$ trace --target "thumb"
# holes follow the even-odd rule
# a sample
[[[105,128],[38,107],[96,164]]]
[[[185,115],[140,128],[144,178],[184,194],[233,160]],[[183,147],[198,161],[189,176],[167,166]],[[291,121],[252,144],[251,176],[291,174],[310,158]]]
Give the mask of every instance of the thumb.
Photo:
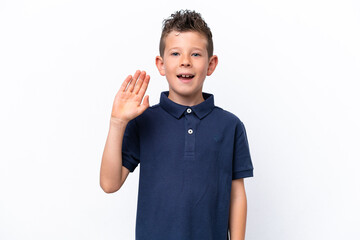
[[[149,95],[146,95],[144,98],[143,102],[140,106],[141,108],[141,112],[143,112],[150,106],[149,101]]]

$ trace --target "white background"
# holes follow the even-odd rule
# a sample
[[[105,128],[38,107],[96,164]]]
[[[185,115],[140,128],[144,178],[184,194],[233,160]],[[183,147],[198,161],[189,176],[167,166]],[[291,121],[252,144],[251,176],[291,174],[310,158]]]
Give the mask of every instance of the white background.
[[[215,104],[236,114],[246,126],[254,167],[254,177],[245,179],[248,203],[247,239],[301,240],[308,239],[360,239],[359,220],[360,185],[359,166],[359,139],[360,21],[360,4],[357,0],[247,1],[133,1],[76,1],[64,0],[11,1],[1,0],[0,5],[0,190],[0,240],[25,239],[75,239],[115,239],[132,240],[135,236],[135,227],[139,168],[130,174],[122,189],[114,194],[105,194],[99,186],[99,171],[114,97],[125,77],[139,69],[147,71],[151,78],[148,90],[151,105],[158,103],[161,91],[167,90],[167,81],[156,71],[155,62],[163,19],[178,9],[190,9],[200,12],[210,27],[214,36],[215,52],[219,58],[219,64],[214,74],[206,79],[203,91],[213,93],[215,97]]]

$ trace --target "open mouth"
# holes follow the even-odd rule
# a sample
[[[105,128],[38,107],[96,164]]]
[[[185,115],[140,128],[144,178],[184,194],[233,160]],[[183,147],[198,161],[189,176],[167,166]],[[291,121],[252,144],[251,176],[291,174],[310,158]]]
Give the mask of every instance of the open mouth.
[[[187,80],[189,80],[195,77],[194,76],[194,75],[189,74],[191,75],[186,75],[180,74],[176,76],[180,79]]]

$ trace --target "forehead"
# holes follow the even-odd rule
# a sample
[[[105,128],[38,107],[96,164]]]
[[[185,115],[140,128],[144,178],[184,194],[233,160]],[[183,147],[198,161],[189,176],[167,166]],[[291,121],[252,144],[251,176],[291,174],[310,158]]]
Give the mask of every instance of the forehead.
[[[192,31],[181,32],[174,30],[173,30],[166,36],[165,41],[165,49],[168,49],[176,47],[193,47],[206,49],[207,45],[207,38],[202,34],[198,32]]]

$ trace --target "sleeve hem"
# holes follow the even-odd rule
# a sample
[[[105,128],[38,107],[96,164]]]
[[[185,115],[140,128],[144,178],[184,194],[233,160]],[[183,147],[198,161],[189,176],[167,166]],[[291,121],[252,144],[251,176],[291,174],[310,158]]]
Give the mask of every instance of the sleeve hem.
[[[133,172],[135,168],[130,162],[123,158],[122,161],[122,165],[127,168],[130,172]]]
[[[253,177],[253,169],[248,169],[250,170],[238,171],[233,173],[232,180],[238,179],[241,178]]]

